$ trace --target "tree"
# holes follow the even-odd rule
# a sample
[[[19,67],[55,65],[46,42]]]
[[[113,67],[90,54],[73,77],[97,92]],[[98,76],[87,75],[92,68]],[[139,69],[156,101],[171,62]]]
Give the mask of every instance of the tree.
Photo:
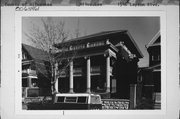
[[[61,57],[65,51],[64,52],[62,47],[61,51],[55,47],[54,48],[54,44],[62,43],[67,40],[69,34],[66,30],[65,32],[65,22],[60,20],[59,22],[54,22],[53,19],[48,17],[49,18],[41,18],[42,27],[40,27],[36,25],[33,24],[33,26],[30,32],[26,33],[25,34],[30,41],[38,48],[46,52],[47,52],[48,59],[50,69],[49,67],[48,70],[49,68],[48,72],[52,75],[49,77],[50,76],[45,76],[49,78],[50,78],[51,82],[51,88],[52,94],[54,94],[56,90],[55,89],[55,84],[57,80],[56,69],[57,71],[57,64],[59,61],[60,63],[62,59]],[[62,69],[67,68],[69,64],[70,63],[66,63]],[[58,52],[61,52],[58,56],[53,55]],[[37,69],[40,73],[42,71],[37,67]],[[70,58],[73,59],[73,58],[74,57]],[[61,72],[60,70],[59,72]]]

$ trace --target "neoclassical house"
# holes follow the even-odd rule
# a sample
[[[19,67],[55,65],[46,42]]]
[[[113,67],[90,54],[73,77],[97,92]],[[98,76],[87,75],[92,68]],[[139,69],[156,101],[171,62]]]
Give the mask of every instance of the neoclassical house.
[[[130,84],[136,84],[137,78],[138,63],[139,59],[143,57],[141,52],[130,33],[126,30],[117,30],[115,31],[107,31],[94,34],[90,35],[69,40],[62,43],[57,44],[53,45],[60,50],[54,55],[57,59],[56,68],[56,81],[55,88],[57,92],[64,93],[95,93],[100,94],[102,98],[111,98],[130,99]]]

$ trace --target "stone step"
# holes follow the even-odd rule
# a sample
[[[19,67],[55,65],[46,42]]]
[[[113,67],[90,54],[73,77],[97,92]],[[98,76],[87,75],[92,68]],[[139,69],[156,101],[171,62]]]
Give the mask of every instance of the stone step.
[[[113,109],[121,110],[125,110],[129,109],[129,100],[123,99],[102,99],[102,109],[109,110],[115,110]]]

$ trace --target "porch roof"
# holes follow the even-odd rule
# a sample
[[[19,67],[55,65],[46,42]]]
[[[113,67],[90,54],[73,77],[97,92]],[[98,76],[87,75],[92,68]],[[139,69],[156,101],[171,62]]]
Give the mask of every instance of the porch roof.
[[[118,52],[118,49],[112,45],[110,44],[107,45],[95,47],[91,47],[83,49],[76,50],[72,50],[63,52],[59,52],[55,54],[55,57],[58,58],[62,59],[66,58],[64,59],[69,58],[73,58],[84,57],[89,56],[102,55],[106,53],[109,48],[112,52],[110,53],[114,53],[113,54]],[[112,55],[115,57],[117,56]]]
[[[54,46],[60,49],[67,46],[72,45],[81,44],[91,42],[102,41],[102,40],[106,41],[108,38],[110,42],[114,45],[115,45],[121,41],[123,41],[128,48],[135,54],[136,54],[137,57],[142,58],[143,56],[143,55],[138,46],[133,38],[127,30],[115,30],[113,31],[105,31],[98,33],[94,34],[81,37],[69,40],[62,43],[56,44]]]

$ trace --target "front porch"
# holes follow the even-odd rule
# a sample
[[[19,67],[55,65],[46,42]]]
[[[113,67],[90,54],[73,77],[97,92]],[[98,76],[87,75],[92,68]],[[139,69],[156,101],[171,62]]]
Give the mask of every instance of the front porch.
[[[113,76],[112,69],[113,71],[113,67],[112,63],[115,58],[113,57],[101,55],[96,55],[98,56],[93,56],[86,58],[78,58],[74,59],[72,64],[66,69],[63,71],[61,73],[59,77],[56,82],[56,88],[57,92],[62,93],[94,93],[98,94],[98,93],[103,96],[108,94],[109,95],[104,97],[109,97],[110,93],[110,92],[114,92],[116,84],[115,85],[116,82]],[[73,63],[73,66],[70,66],[72,65]]]

